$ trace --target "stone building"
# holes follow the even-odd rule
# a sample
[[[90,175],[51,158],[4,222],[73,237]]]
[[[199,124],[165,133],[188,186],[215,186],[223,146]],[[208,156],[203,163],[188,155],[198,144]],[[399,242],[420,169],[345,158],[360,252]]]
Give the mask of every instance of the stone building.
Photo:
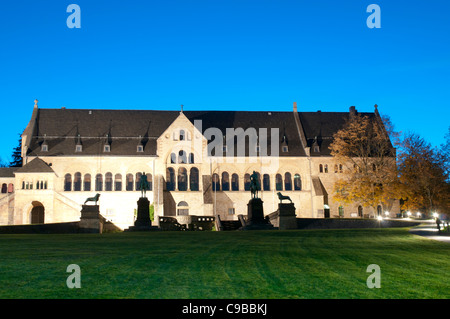
[[[259,194],[263,201],[265,215],[277,210],[279,192],[290,197],[295,204],[297,217],[368,217],[387,211],[393,215],[399,211],[398,200],[388,207],[379,206],[376,210],[364,208],[357,203],[345,205],[334,201],[332,195],[334,183],[343,169],[343,165],[334,161],[329,149],[333,134],[342,127],[351,112],[357,112],[352,106],[348,112],[299,112],[295,102],[293,112],[233,111],[180,111],[71,109],[51,109],[39,108],[36,100],[31,118],[22,136],[22,148],[23,166],[19,168],[0,168],[0,182],[2,189],[0,200],[0,225],[79,221],[81,206],[87,197],[100,193],[100,212],[104,217],[123,229],[133,225],[140,192],[138,184],[143,173],[149,181],[147,196],[154,208],[156,224],[159,216],[174,216],[181,220],[187,215],[208,216],[220,216],[222,220],[237,219],[238,214],[246,214],[250,193],[250,175],[255,171],[260,177],[261,190]],[[380,117],[376,108],[374,113],[361,113],[376,120]]]

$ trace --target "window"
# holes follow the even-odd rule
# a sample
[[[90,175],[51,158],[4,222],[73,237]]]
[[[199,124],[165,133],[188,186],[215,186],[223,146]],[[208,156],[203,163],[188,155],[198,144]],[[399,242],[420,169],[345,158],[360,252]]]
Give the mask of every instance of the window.
[[[2,184],[1,193],[7,193],[7,184],[5,183]]]
[[[185,151],[181,150],[179,152],[178,161],[176,161],[180,164],[186,164],[187,162],[187,156]]]
[[[294,190],[300,190],[302,189],[301,182],[301,178],[299,174],[295,174],[294,177]]]
[[[359,217],[363,217],[363,208],[360,204],[360,206],[358,206],[358,215]]]
[[[112,147],[108,144],[106,144],[105,146],[104,144],[104,148],[103,151],[106,152],[110,152],[111,148]]]
[[[314,152],[320,152],[320,147],[316,145],[314,147]]]
[[[231,190],[234,191],[239,191],[239,178],[237,174],[232,174],[231,186]]]
[[[144,149],[143,145],[138,145],[137,148],[137,152],[143,152],[144,150]]]
[[[151,191],[152,191],[152,174],[148,173],[146,174],[148,185],[148,190]]]
[[[140,190],[140,182],[142,174],[143,173],[138,172],[137,174],[136,172],[135,186],[135,190]]]
[[[175,189],[175,173],[174,169],[169,167],[166,171],[166,187],[167,191],[174,191]]]
[[[324,172],[327,173],[328,173],[328,166],[326,163],[324,166]]]
[[[338,166],[336,163],[334,167],[334,172],[337,173],[338,173]]]
[[[234,215],[235,213],[235,208],[228,208],[228,214],[230,215]]]
[[[66,174],[64,180],[64,191],[71,191],[72,189],[72,178],[71,174]]]
[[[282,191],[283,189],[283,185],[282,178],[281,174],[276,174],[276,190],[278,191]]]
[[[134,179],[133,174],[127,174],[126,177],[126,191],[133,191],[133,189]]]
[[[188,204],[184,201],[182,201],[178,203],[177,215],[181,216],[185,216],[189,215],[189,209]]]
[[[339,206],[339,215],[340,217],[344,217],[344,207],[343,206]]]
[[[181,166],[178,170],[178,191],[186,191],[187,189],[187,172],[186,168],[182,167]]]
[[[44,152],[48,152],[48,145],[46,144],[42,144],[41,147],[41,151]]]
[[[89,174],[85,174],[84,177],[84,191],[91,191],[91,175]]]
[[[105,174],[105,191],[112,191],[113,183],[112,173],[109,172]]]
[[[95,186],[95,191],[102,191],[103,189],[103,178],[102,174],[98,174],[96,175]]]
[[[285,190],[287,191],[291,191],[292,189],[292,185],[291,174],[288,172],[286,172],[285,175]]]
[[[218,174],[214,173],[216,174],[213,174],[212,181],[212,190],[215,191],[220,191],[220,180]]]
[[[323,173],[323,166],[321,163],[319,166],[319,173]]]
[[[114,190],[117,191],[122,191],[122,175],[120,174],[116,174],[114,180]]]
[[[170,163],[173,164],[177,163],[176,162],[176,155],[175,153],[171,153],[170,159]]]
[[[263,177],[263,190],[265,191],[269,191],[270,189],[270,178],[269,174],[264,174]]]
[[[245,191],[249,191],[250,189],[251,180],[250,179],[250,173],[249,175],[248,173],[244,175],[244,189]]]
[[[343,173],[343,165],[341,164],[339,164],[339,173]]]
[[[74,176],[74,180],[73,187],[74,191],[81,191],[82,182],[81,178],[81,174],[80,172],[76,172]]]
[[[195,154],[191,153],[189,155],[189,163],[192,164],[194,163],[194,155]]]
[[[193,191],[198,191],[199,189],[199,171],[196,167],[192,167],[190,170],[190,190]]]
[[[8,183],[8,193],[13,193],[14,191],[14,184],[10,183],[9,185]]]
[[[179,139],[181,141],[185,140],[185,136],[186,138],[185,133],[185,132],[184,130],[180,130]]]
[[[288,146],[283,146],[282,148],[282,152],[288,152]]]
[[[78,144],[76,146],[75,152],[82,152],[82,145]]]
[[[222,190],[224,191],[228,191],[230,190],[229,175],[227,172],[223,172],[222,175]]]

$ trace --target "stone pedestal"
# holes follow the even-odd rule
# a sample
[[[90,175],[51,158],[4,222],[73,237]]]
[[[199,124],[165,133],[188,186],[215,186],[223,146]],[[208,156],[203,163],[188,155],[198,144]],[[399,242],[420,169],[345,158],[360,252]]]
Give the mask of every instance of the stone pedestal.
[[[81,215],[79,225],[79,232],[84,233],[102,233],[103,229],[103,225],[104,221],[102,216],[99,213],[99,205],[82,205]]]
[[[150,204],[149,200],[145,197],[140,197],[137,203],[138,208],[136,220],[134,224],[135,225],[130,227],[125,231],[146,231],[153,230],[158,227],[152,227],[150,216]]]
[[[259,198],[252,198],[247,205],[248,207],[248,211],[246,225],[240,229],[245,230],[263,230],[274,229],[273,225],[269,221],[268,219],[264,218],[263,205],[263,201]]]
[[[278,206],[279,220],[279,224],[278,226],[280,230],[291,229],[297,229],[297,223],[295,211],[295,207],[293,203],[290,203],[286,204],[280,203]]]

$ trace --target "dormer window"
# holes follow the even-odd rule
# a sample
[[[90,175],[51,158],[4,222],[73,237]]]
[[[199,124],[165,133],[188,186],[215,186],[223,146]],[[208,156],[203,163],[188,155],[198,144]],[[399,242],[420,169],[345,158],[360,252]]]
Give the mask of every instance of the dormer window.
[[[137,148],[137,152],[143,152],[144,150],[143,145],[138,145]]]
[[[42,144],[41,147],[41,151],[44,152],[48,152],[48,145],[46,144]]]
[[[106,152],[110,152],[111,148],[112,147],[108,144],[105,144],[104,146],[104,150],[102,151]]]
[[[282,148],[282,152],[288,152],[288,146],[283,146]]]
[[[76,147],[75,152],[82,152],[82,145],[81,144],[77,144]]]
[[[315,147],[314,145],[314,152],[320,152],[320,148],[317,144]]]

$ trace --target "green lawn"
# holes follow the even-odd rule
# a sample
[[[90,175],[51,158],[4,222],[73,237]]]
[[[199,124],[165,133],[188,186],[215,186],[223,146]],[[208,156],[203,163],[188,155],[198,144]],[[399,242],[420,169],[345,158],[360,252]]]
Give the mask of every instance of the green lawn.
[[[0,235],[0,298],[222,298],[422,298],[450,298],[450,244],[430,240],[409,234],[407,229],[366,229],[362,230],[314,230],[280,231],[212,232],[167,232],[61,235]],[[81,289],[69,289],[66,285],[67,274],[66,269],[69,264],[78,264],[81,269]],[[365,270],[369,264],[379,264],[381,271],[381,288],[367,289],[366,281],[369,275]]]

